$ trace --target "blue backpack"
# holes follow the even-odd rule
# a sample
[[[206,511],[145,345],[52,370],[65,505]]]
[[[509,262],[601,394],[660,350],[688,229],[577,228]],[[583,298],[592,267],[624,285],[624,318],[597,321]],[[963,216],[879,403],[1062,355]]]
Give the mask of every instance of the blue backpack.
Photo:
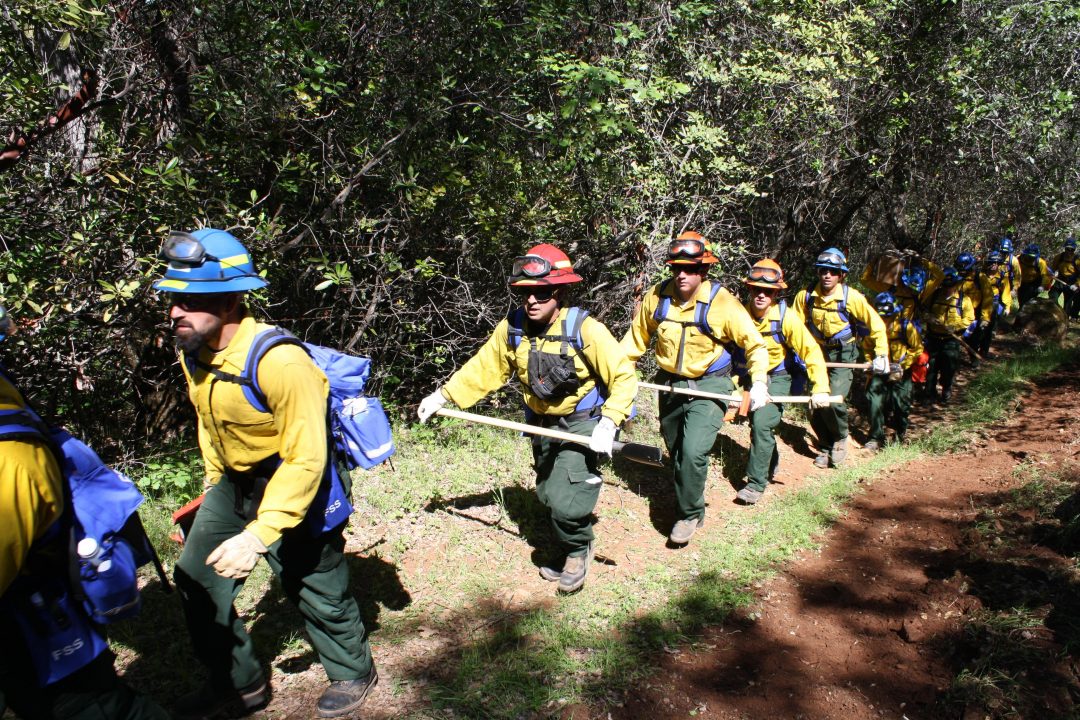
[[[294,344],[304,349],[328,379],[330,385],[327,411],[328,433],[332,451],[325,478],[309,510],[308,519],[312,532],[317,535],[339,527],[353,511],[351,500],[346,492],[337,467],[339,460],[348,471],[357,468],[369,469],[384,461],[395,453],[390,424],[379,400],[365,395],[363,391],[370,372],[370,359],[346,354],[333,349],[304,342],[284,329],[273,327],[257,334],[249,350],[244,369],[239,376],[226,373],[185,356],[190,375],[196,365],[224,381],[240,384],[247,400],[258,411],[268,413],[267,399],[258,384],[257,367],[263,356],[272,348],[281,344]]]
[[[36,440],[47,446],[56,458],[63,480],[64,508],[59,519],[32,545],[24,570],[4,595],[2,605],[11,609],[26,640],[41,686],[56,682],[86,665],[109,646],[95,626],[133,617],[142,607],[137,582],[137,569],[153,562],[165,590],[172,591],[167,577],[147,537],[137,511],[144,497],[129,479],[104,464],[91,448],[61,428],[49,428],[32,409],[0,410],[0,440]]]
[[[719,283],[712,281],[708,301],[696,301],[694,319],[688,322],[672,320],[667,317],[671,306],[671,295],[661,292],[659,301],[653,315],[653,319],[659,323],[664,322],[673,322],[687,327],[692,326],[724,348],[721,353],[705,371],[706,375],[719,373],[728,369],[732,363],[732,356],[727,346],[722,343],[714,334],[708,322],[708,314],[712,303],[722,287]]]

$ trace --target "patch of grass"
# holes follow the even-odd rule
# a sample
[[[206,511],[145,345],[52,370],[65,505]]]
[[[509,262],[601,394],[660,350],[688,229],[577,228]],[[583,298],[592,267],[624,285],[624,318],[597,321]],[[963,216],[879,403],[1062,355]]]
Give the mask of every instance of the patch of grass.
[[[533,496],[531,460],[527,445],[511,432],[443,420],[394,430],[399,452],[392,463],[356,477],[354,494],[360,518],[374,518],[369,524],[403,518],[418,529],[415,534],[390,536],[378,551],[392,562],[417,543],[439,543],[439,562],[416,570],[426,590],[393,615],[381,614],[377,644],[405,643],[420,625],[444,627],[462,641],[437,660],[437,672],[415,671],[429,686],[436,713],[450,710],[455,716],[505,718],[558,714],[559,708],[585,699],[609,703],[652,665],[656,651],[695,641],[703,630],[742,610],[753,621],[754,588],[799,552],[816,547],[822,533],[836,520],[848,498],[879,473],[928,453],[943,453],[966,447],[973,432],[1007,413],[1028,380],[1075,356],[1071,350],[1025,351],[1009,362],[987,367],[969,386],[955,426],[935,429],[925,440],[887,448],[862,463],[814,477],[798,491],[781,494],[754,512],[725,514],[725,525],[681,553],[660,557],[624,580],[588,585],[585,591],[542,607],[511,611],[498,599],[501,564],[509,562],[495,534],[471,532],[457,523],[443,522],[442,508],[496,507],[497,519],[484,516],[503,530],[515,526],[523,538],[539,550],[548,544],[545,514]],[[605,473],[606,481],[638,492],[658,484],[656,473],[616,461]],[[654,397],[644,392],[639,397],[640,419],[628,430],[627,439],[660,445]],[[263,598],[269,578],[248,582],[256,596],[240,604],[263,614],[278,606],[273,598]],[[963,685],[974,688],[989,681],[970,672]],[[404,668],[399,682],[407,683],[412,669]],[[295,642],[287,642],[290,653],[300,651]]]
[[[1041,376],[1077,357],[1077,350],[1072,346],[1051,346],[1043,348],[1025,347],[1007,360],[991,364],[984,364],[965,389],[963,405],[957,407],[950,422],[938,424],[930,434],[918,441],[925,451],[934,454],[941,454],[966,448],[973,432],[1002,418],[1015,409],[1017,398],[1032,378]]]

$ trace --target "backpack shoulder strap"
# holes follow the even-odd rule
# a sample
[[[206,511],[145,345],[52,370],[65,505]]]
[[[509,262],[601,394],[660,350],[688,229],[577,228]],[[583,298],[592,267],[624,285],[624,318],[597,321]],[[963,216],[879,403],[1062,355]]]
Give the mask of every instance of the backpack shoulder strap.
[[[226,372],[200,361],[195,357],[185,356],[185,362],[191,374],[197,366],[222,381],[241,385],[246,398],[255,409],[264,413],[269,412],[266,397],[259,386],[257,370],[260,361],[271,348],[283,344],[294,344],[306,349],[303,342],[290,332],[275,326],[258,333],[253,340],[248,352],[244,368],[239,375]]]
[[[671,303],[671,298],[670,294],[665,294],[664,291],[670,288],[671,281],[669,280],[662,285],[659,292],[659,301],[653,315],[653,319],[657,322],[663,322],[667,317]]]
[[[524,334],[525,318],[525,312],[523,307],[519,306],[509,311],[507,318],[508,322],[507,337],[507,342],[510,348],[515,351],[519,345]]]
[[[707,302],[698,302],[695,311],[695,317],[694,322],[700,331],[714,340],[719,343],[719,341],[714,335],[708,321],[708,316],[712,303],[716,296],[722,288],[720,284],[715,281],[711,281],[711,285],[709,298]]]

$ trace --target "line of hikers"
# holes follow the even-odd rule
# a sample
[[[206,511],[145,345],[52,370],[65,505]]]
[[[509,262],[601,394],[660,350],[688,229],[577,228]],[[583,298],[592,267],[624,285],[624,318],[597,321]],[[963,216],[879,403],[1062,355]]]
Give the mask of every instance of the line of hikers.
[[[872,302],[846,283],[847,258],[830,247],[816,257],[817,283],[787,301],[784,270],[772,259],[757,261],[744,280],[745,304],[708,275],[718,259],[702,235],[685,231],[667,245],[666,262],[673,276],[648,289],[621,341],[569,298],[571,288],[583,280],[564,251],[543,243],[514,260],[508,282],[519,301],[475,355],[417,407],[422,423],[451,403],[466,409],[513,378],[520,380],[527,421],[533,428],[569,431],[583,442],[532,436],[537,496],[549,510],[558,553],[539,573],[565,594],[583,587],[594,555],[593,513],[602,487],[600,464],[614,452],[620,427],[631,416],[638,389],[636,362],[654,345],[660,396],[660,427],[671,461],[677,514],[667,539],[672,547],[686,546],[703,523],[710,453],[738,385],[745,400],[752,432],[746,478],[734,501],[751,506],[760,500],[780,464],[775,435],[786,401],[806,401],[819,450],[814,465],[839,468],[847,459],[849,432],[846,398],[863,354],[869,359],[870,440],[863,447],[880,448],[888,425],[902,442],[908,425],[913,379],[928,370],[928,384],[948,401],[962,344],[975,345],[986,356],[998,317],[1010,311],[1013,293],[1025,302],[1032,284],[1061,284],[1068,310],[1076,307],[1075,241],[1049,267],[1029,245],[1017,260],[1008,237],[982,263],[966,252],[943,271],[927,259],[915,262],[885,288],[864,275],[863,284],[877,292]],[[267,705],[271,690],[233,602],[260,557],[266,560],[299,611],[330,682],[316,704],[319,717],[341,717],[358,711],[378,677],[345,562],[343,529],[351,508],[349,468],[340,453],[342,410],[335,376],[315,348],[255,319],[245,304],[246,293],[267,286],[244,246],[228,232],[208,228],[171,234],[161,250],[169,268],[153,287],[167,295],[170,319],[197,425],[207,486],[174,572],[195,654],[208,673],[204,686],[175,703],[176,718],[243,716]],[[76,598],[80,573],[108,574],[99,552],[84,554],[81,540],[73,580],[70,576],[78,521],[70,512],[69,468],[6,369],[0,368],[0,477],[6,492],[0,507],[0,705],[25,718],[157,718],[169,715],[150,699],[132,692],[117,677],[102,631]],[[393,450],[388,437],[378,439],[374,463]],[[15,329],[9,317],[0,309],[0,341]],[[346,414],[363,412],[363,396],[345,400]],[[11,432],[7,415],[34,421]]]

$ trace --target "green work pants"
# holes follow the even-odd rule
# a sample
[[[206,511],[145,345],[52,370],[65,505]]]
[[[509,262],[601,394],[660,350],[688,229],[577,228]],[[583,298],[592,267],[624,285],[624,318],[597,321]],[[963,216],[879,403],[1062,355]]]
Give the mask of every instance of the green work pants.
[[[549,509],[553,531],[561,550],[568,556],[584,556],[594,538],[592,514],[597,502],[602,484],[596,454],[585,445],[534,435],[532,440],[537,498]],[[574,422],[543,422],[538,424],[581,435],[590,436],[599,419],[588,419]]]
[[[872,375],[866,394],[869,406],[869,417],[870,425],[869,438],[881,444],[885,442],[885,426],[893,427],[898,437],[903,437],[908,427],[908,419],[911,408],[912,390],[911,371],[909,367],[899,381],[890,381],[886,376]]]
[[[810,424],[818,438],[820,451],[828,451],[833,444],[848,437],[848,411],[846,400],[853,381],[853,370],[849,368],[831,368],[828,370],[831,393],[845,398],[845,402],[835,403],[812,411],[810,415]],[[822,348],[826,362],[839,362],[850,363],[859,361],[859,351],[855,342],[843,345]]]
[[[207,493],[195,519],[175,571],[175,582],[179,589],[195,654],[208,670],[210,680],[220,690],[243,689],[262,681],[263,673],[250,638],[233,604],[245,581],[222,577],[206,564],[206,558],[219,544],[241,532],[249,524],[245,513],[252,499],[252,492],[241,490],[226,476]],[[331,681],[351,680],[367,676],[373,665],[366,633],[355,598],[349,591],[349,569],[345,560],[342,528],[315,537],[304,522],[273,543],[264,557],[279,579],[286,597],[297,606],[304,619],[310,641]]]
[[[29,652],[22,644],[23,640],[13,625],[0,631],[0,637],[4,638],[3,652],[0,658],[0,717],[8,707],[22,720],[168,720],[169,714],[148,697],[135,693],[115,674],[113,653],[106,651],[88,664],[62,680],[42,688],[38,686]]]
[[[774,431],[781,421],[783,405],[771,402],[750,414],[751,435],[748,461],[746,472],[749,487],[760,491],[764,491],[779,462],[779,456]],[[792,379],[789,374],[769,376],[768,385],[769,393],[773,395],[789,395]]]
[[[958,339],[948,336],[929,335],[927,341],[927,351],[930,356],[930,362],[927,378],[927,390],[932,396],[937,390],[937,385],[940,380],[942,394],[951,391],[954,378],[960,364],[961,349]]]
[[[659,406],[661,431],[673,464],[677,519],[684,520],[703,518],[705,509],[704,493],[708,476],[710,453],[722,424],[727,404],[721,401],[661,391]],[[721,394],[731,393],[735,387],[730,375],[715,375],[693,380],[662,372],[657,375],[657,383]]]

